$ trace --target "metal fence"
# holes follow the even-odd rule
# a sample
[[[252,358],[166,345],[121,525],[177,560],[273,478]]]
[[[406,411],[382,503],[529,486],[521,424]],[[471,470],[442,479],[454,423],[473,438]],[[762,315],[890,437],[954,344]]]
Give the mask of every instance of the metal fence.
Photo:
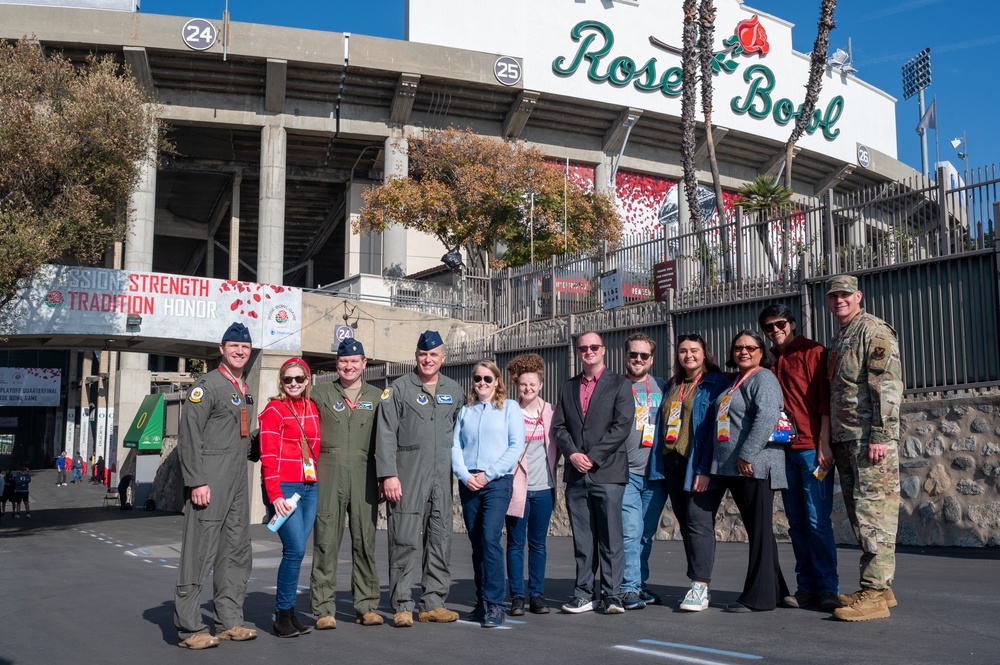
[[[577,371],[572,339],[586,329],[603,334],[611,370],[624,370],[624,342],[629,333],[641,329],[659,343],[654,372],[668,376],[676,333],[700,332],[717,358],[723,359],[731,338],[743,328],[756,328],[757,315],[766,304],[783,301],[797,314],[800,332],[823,342],[831,341],[837,326],[827,309],[824,283],[830,275],[849,272],[859,277],[865,309],[891,323],[899,335],[907,392],[928,392],[1000,384],[1000,293],[995,222],[1000,213],[1000,174],[995,166],[968,173],[968,182],[950,181],[942,170],[935,182],[922,177],[861,192],[798,201],[794,210],[777,218],[752,218],[738,208],[734,216],[715,225],[692,229],[683,222],[659,238],[626,238],[617,246],[497,272],[477,283],[490,288],[479,297],[490,305],[498,330],[487,338],[450,349],[445,373],[468,384],[472,363],[486,357],[501,365],[525,350],[537,351],[546,359],[547,379],[543,395],[552,400],[560,382]],[[678,287],[667,302],[653,302],[652,265],[665,259],[677,260]],[[601,310],[600,274],[613,268],[620,270],[626,307]]]

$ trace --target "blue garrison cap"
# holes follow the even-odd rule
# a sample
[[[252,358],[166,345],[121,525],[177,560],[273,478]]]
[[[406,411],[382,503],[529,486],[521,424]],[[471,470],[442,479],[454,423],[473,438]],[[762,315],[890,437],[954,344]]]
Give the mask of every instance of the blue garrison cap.
[[[443,341],[440,335],[437,331],[427,330],[422,333],[418,339],[417,350],[424,351],[428,351],[443,345]]]
[[[225,332],[222,339],[223,343],[231,341],[252,344],[249,330],[244,324],[237,322],[233,322]]]
[[[353,338],[346,338],[341,341],[338,347],[337,353],[338,357],[359,356],[364,356],[365,354],[364,348],[362,343]]]

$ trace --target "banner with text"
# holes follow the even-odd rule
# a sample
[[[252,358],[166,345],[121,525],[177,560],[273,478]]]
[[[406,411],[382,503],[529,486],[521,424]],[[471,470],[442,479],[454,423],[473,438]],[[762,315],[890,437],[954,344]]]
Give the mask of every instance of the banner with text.
[[[47,368],[0,368],[0,407],[42,407],[59,406],[61,383],[61,369]]]
[[[298,351],[301,347],[302,292],[299,288],[231,280],[95,268],[45,265],[9,307],[4,333],[14,335],[71,335],[136,336],[217,343],[232,321],[242,322],[250,329],[254,348]],[[129,316],[141,318],[141,323],[129,325]]]

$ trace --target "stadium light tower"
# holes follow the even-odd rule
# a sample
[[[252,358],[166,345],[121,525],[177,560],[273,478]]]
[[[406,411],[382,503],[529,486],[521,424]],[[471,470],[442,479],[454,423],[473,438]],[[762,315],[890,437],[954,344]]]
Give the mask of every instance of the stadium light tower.
[[[918,95],[919,113],[920,118],[924,118],[925,108],[924,90],[931,85],[930,48],[925,48],[901,67],[902,71],[903,91],[904,100],[908,99],[914,95]],[[925,130],[921,135],[921,150],[922,170],[925,175],[929,175],[928,160],[927,137]]]

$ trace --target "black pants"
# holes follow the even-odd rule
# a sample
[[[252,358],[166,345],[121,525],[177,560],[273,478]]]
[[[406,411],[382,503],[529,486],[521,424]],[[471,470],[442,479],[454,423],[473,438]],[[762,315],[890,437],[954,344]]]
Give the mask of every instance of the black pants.
[[[594,483],[587,473],[580,480],[566,485],[565,499],[573,535],[576,570],[576,581],[574,596],[586,599],[616,600],[620,602],[625,563],[622,520],[622,507],[625,484]],[[601,587],[599,597],[594,590],[595,580],[599,560],[600,566]]]
[[[689,494],[687,517],[693,557],[688,560],[692,579],[709,582],[714,564],[715,546],[714,520],[726,490],[730,491],[742,518],[749,542],[749,561],[743,590],[737,601],[753,610],[773,610],[783,596],[788,595],[788,589],[779,566],[776,541],[773,534],[772,513],[774,494],[769,480],[732,476],[713,476],[722,486],[702,492]]]

